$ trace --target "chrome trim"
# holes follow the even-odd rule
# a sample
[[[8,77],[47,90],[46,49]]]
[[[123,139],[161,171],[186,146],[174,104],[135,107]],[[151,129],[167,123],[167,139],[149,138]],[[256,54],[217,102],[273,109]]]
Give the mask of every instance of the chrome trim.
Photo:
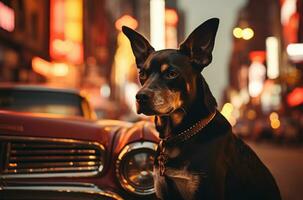
[[[30,164],[26,163],[22,164],[18,164],[17,168],[18,167],[22,168],[25,167],[33,167],[46,166],[44,167],[51,165],[55,167],[61,167],[68,166],[68,165],[77,167],[94,166],[102,164],[98,161],[82,162],[78,162],[72,161],[74,162],[50,162],[36,163],[32,163]],[[17,163],[10,163],[11,166],[17,165]]]
[[[75,149],[77,150],[70,149],[62,150],[58,150],[54,149],[56,150],[44,150],[36,151],[38,150],[32,151],[16,150],[10,151],[14,154],[15,154],[19,153],[24,155],[29,154],[31,155],[36,154],[70,154],[74,153],[83,154],[92,154],[96,153],[96,151],[91,149]]]
[[[134,193],[138,195],[149,195],[155,193],[155,189],[153,188],[146,190],[141,190],[132,186],[131,185],[127,183],[127,181],[124,177],[120,171],[121,165],[122,162],[126,155],[133,151],[139,150],[142,149],[148,149],[156,152],[157,146],[157,144],[153,142],[145,141],[143,142],[137,142],[126,145],[119,154],[117,159],[116,162],[116,175],[122,187],[126,190],[132,193]]]
[[[39,191],[47,191],[62,192],[71,193],[75,192],[80,193],[87,193],[91,194],[100,195],[100,199],[102,197],[107,197],[112,198],[118,200],[123,200],[123,198],[119,196],[119,195],[111,191],[106,190],[102,190],[95,185],[93,184],[87,184],[83,183],[75,184],[71,184],[69,185],[68,183],[64,184],[60,184],[56,185],[51,183],[52,184],[45,184],[37,185],[33,184],[33,185],[28,184],[24,185],[2,186],[0,187],[0,191],[3,190],[18,190],[22,191],[26,190]]]
[[[10,159],[10,161],[16,162],[17,161],[46,161],[50,160],[50,158],[46,156],[40,156],[22,157],[18,156],[20,157],[12,156],[11,154]],[[97,156],[93,155],[89,155],[87,156],[53,156],[52,159],[57,160],[67,160],[65,161],[73,160],[77,158],[79,159],[77,160],[97,159]]]
[[[44,142],[50,142],[67,143],[75,143],[87,145],[91,145],[98,146],[103,150],[105,150],[104,146],[101,144],[97,142],[85,141],[72,139],[58,138],[50,138],[38,137],[34,137],[16,136],[11,136],[1,135],[0,138],[0,140],[4,141],[6,140],[23,141],[36,141],[38,140]]]
[[[35,168],[30,169],[30,171],[27,169],[10,169],[6,170],[6,173],[23,173],[34,172],[32,173],[38,172],[42,173],[44,172],[48,173],[53,171],[57,171],[57,173],[60,173],[60,171],[66,171],[66,168],[64,167],[51,167],[53,168],[48,168],[40,169],[42,168],[34,169]],[[82,171],[80,170],[86,171],[93,170],[98,171],[99,166],[94,166],[92,167],[72,167],[68,168],[70,172],[71,171]]]
[[[69,178],[78,177],[88,177],[95,176],[99,174],[99,172],[76,172],[72,173],[48,173],[50,174],[44,173],[26,174],[4,174],[0,175],[0,179],[3,178],[49,178],[66,177],[71,177]]]
[[[92,153],[93,150],[95,153],[99,150],[103,157],[105,152],[105,147],[101,144],[96,142],[84,141],[71,139],[51,138],[32,137],[16,136],[0,136],[0,141],[1,141],[7,144],[7,158],[4,164],[4,169],[7,169],[2,172],[0,170],[0,178],[37,178],[60,177],[88,177],[97,175],[101,173],[103,169],[104,165],[104,161],[105,157],[100,160],[94,155],[90,155],[90,154],[82,156],[76,156],[78,158],[88,158],[93,160],[87,161],[87,166],[83,166],[83,162],[81,162],[81,159],[77,161],[72,160],[75,156],[68,156],[63,157],[62,155],[66,150],[69,153],[77,153],[81,154],[86,152]],[[32,161],[36,160],[49,161],[40,163],[41,168],[19,169],[17,167],[9,170],[10,164],[14,167],[14,161],[16,161],[16,157],[14,157],[15,153],[21,153],[23,154],[22,150],[9,150],[13,147],[29,147],[38,148],[42,145],[20,144],[15,144],[12,142],[50,142],[59,143],[58,145],[46,144],[44,147],[54,148],[47,152],[46,152],[53,155],[58,153],[58,156],[54,156],[55,160],[51,163],[56,166],[52,168],[42,168],[51,161],[49,157],[33,156],[26,158],[17,159],[20,160],[25,160]],[[76,144],[77,145],[93,146],[97,150],[84,148],[82,149],[78,149],[57,150],[56,148],[60,147],[64,147],[65,143],[73,144],[77,148]],[[67,159],[68,158],[72,161],[61,162],[61,164],[67,164],[75,167],[69,167],[65,168],[60,166],[60,162],[55,162],[56,158],[58,161]],[[20,166],[30,167],[35,165],[35,163],[29,164],[22,163]],[[82,172],[67,172],[73,170],[82,170]],[[44,153],[45,151],[41,150],[37,151]],[[56,173],[48,173],[52,171],[56,171]],[[19,172],[24,174],[16,174]],[[95,170],[88,172],[84,171]],[[9,158],[15,158],[14,160]]]

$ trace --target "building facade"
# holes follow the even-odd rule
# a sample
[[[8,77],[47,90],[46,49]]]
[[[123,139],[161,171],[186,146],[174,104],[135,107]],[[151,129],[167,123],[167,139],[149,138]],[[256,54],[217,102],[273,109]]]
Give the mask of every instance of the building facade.
[[[39,56],[45,59],[49,59],[49,55],[48,51],[49,45],[48,38],[49,40],[49,0],[42,1],[28,0],[29,1],[17,0],[8,0],[4,1],[0,0],[0,5],[0,42],[0,69],[1,73],[0,80],[3,82],[15,81],[26,82],[34,82],[43,80],[43,78],[31,70],[31,61],[34,56]]]
[[[303,98],[302,65],[303,61],[302,34],[302,0],[284,0],[280,1],[268,0],[263,1],[249,0],[247,4],[241,9],[233,31],[234,41],[229,68],[229,79],[230,83],[226,93],[226,101],[230,112],[227,116],[232,123],[236,127],[244,126],[252,135],[263,135],[260,133],[272,133],[272,137],[280,138],[284,137],[287,138],[288,130],[295,130],[294,138],[302,137],[300,133],[302,129],[303,115]]]

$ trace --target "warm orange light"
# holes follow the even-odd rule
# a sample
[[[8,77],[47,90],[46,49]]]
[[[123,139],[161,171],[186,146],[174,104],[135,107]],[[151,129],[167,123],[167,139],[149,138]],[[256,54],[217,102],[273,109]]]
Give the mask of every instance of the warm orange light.
[[[255,119],[256,117],[256,111],[252,110],[249,110],[247,113],[247,118],[251,120]]]
[[[274,129],[278,129],[280,126],[280,121],[278,119],[276,120],[271,121],[271,127]]]
[[[238,39],[242,38],[242,29],[238,27],[237,27],[233,29],[233,33],[234,37],[238,38]]]
[[[53,63],[52,70],[52,74],[55,76],[66,76],[68,74],[69,70],[69,68],[67,64],[63,63]]]
[[[271,121],[278,120],[279,118],[278,114],[276,112],[272,112],[269,117]]]
[[[165,22],[170,25],[176,26],[178,22],[178,15],[176,11],[177,10],[171,9],[166,9],[165,12]]]
[[[249,54],[250,59],[252,62],[255,61],[261,63],[263,63],[266,57],[266,52],[264,51],[251,51]]]
[[[82,4],[82,0],[64,0],[65,2],[64,9],[65,7],[64,11],[66,18],[69,18],[71,20],[81,20],[83,15]]]
[[[288,94],[287,99],[287,103],[291,106],[297,106],[301,104],[303,104],[303,87],[301,88],[295,88],[292,92]]]
[[[14,30],[15,26],[15,15],[14,10],[7,6],[1,2],[0,3],[0,27],[6,30],[7,31],[12,32]]]
[[[9,163],[9,167],[17,167],[19,165],[16,163]]]
[[[51,29],[55,35],[56,34],[61,35],[64,31],[64,1],[62,0],[51,0],[50,5],[50,19],[51,17],[50,23]]]
[[[83,36],[82,29],[82,24],[76,21],[77,22],[72,21],[68,21],[67,23],[66,21],[65,28],[65,37],[69,39],[70,40],[78,42],[82,42],[82,34]]]
[[[274,129],[276,129],[280,127],[280,122],[278,113],[274,112],[273,112],[269,115],[270,123],[271,127]]]
[[[122,30],[122,26],[124,25],[129,27],[133,29],[136,29],[138,27],[138,23],[136,19],[129,15],[124,15],[118,19],[115,23],[115,25],[116,29],[120,31]]]
[[[50,3],[50,57],[56,61],[60,60],[66,61],[73,64],[81,64],[83,61],[83,47],[82,43],[83,37],[83,0],[51,0]]]
[[[39,57],[34,57],[32,60],[32,67],[35,72],[42,75],[46,77],[57,76],[66,76],[69,72],[69,66],[65,63],[52,63],[45,60]]]
[[[68,53],[73,50],[73,43],[71,41],[61,40],[59,39],[55,39],[52,44],[53,45],[53,49],[59,53],[63,55]]]
[[[83,25],[82,20],[83,16],[82,5],[83,4],[82,0],[65,0],[65,6],[64,4],[65,11],[64,9],[65,19],[65,28],[64,30],[65,38],[74,42],[82,42],[83,31],[81,30],[83,29],[82,26]]]
[[[232,114],[234,110],[234,106],[230,103],[225,103],[223,106],[222,111],[221,109],[221,113],[231,124],[232,122],[237,123],[234,121],[237,121],[233,118]]]
[[[233,29],[233,33],[234,37],[238,38],[239,39],[241,38],[245,40],[249,40],[253,38],[254,37],[254,33],[253,29],[249,28],[245,28],[243,29],[239,27],[237,27]]]
[[[44,76],[49,76],[51,72],[51,70],[52,64],[49,62],[43,59],[38,57],[34,57],[32,60],[32,67],[34,72],[35,70],[35,72]]]
[[[242,37],[244,40],[248,40],[252,39],[254,35],[254,31],[250,28],[247,28],[243,29],[242,33]]]
[[[83,48],[82,44],[78,43],[73,43],[72,49],[73,50],[66,54],[67,61],[68,60],[72,62],[72,63],[79,64],[79,63],[82,59],[83,55]]]

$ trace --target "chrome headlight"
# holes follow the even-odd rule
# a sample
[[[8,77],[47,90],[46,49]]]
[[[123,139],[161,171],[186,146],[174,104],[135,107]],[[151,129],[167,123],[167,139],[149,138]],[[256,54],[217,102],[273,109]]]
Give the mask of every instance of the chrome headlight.
[[[133,193],[140,195],[147,195],[151,194],[155,192],[154,187],[153,175],[154,155],[158,144],[151,142],[144,141],[146,142],[140,142],[132,143],[124,147],[118,157],[116,164],[116,174],[123,188]]]

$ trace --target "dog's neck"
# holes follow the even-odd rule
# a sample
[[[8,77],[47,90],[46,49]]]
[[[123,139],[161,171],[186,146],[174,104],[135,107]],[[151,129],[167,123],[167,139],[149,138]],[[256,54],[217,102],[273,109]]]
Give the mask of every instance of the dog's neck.
[[[211,93],[207,84],[202,76],[197,78],[197,86],[196,95],[192,103],[186,108],[183,107],[174,111],[174,112],[169,115],[161,116],[155,116],[155,124],[157,129],[160,134],[160,138],[166,138],[177,135],[181,132],[188,128],[200,120],[206,118],[213,113],[216,109],[216,103],[214,98]]]

